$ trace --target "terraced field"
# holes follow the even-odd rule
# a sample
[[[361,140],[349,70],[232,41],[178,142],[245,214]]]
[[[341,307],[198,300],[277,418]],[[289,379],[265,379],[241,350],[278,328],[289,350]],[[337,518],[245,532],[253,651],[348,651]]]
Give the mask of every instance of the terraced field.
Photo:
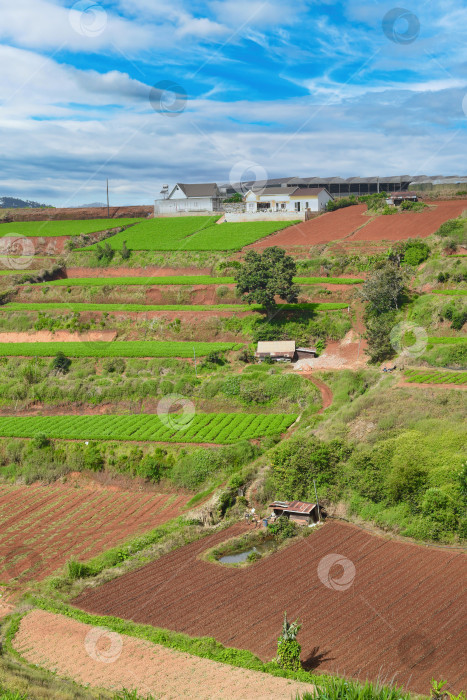
[[[299,639],[302,646],[302,661],[318,673],[330,673],[403,685],[415,693],[428,694],[431,678],[449,679],[450,692],[459,693],[467,681],[464,654],[466,641],[464,576],[466,561],[465,552],[431,549],[372,535],[355,527],[331,521],[309,536],[246,568],[234,569],[202,560],[199,554],[245,530],[242,524],[181,548],[131,573],[84,592],[73,604],[94,614],[120,617],[197,636],[211,636],[225,645],[248,649],[265,661],[275,657],[277,638],[285,609],[290,619],[298,618],[302,624]]]
[[[467,385],[467,372],[451,372],[441,371],[419,370],[411,369],[413,370],[406,370],[404,374],[406,381],[411,383],[430,384],[444,384]]]
[[[206,275],[200,275],[198,276],[182,276],[148,277],[135,276],[127,277],[102,277],[70,278],[54,280],[46,283],[42,283],[42,286],[65,286],[69,287],[78,286],[88,287],[103,286],[128,286],[133,285],[146,286],[169,285],[226,285],[235,283],[235,277],[213,277]],[[350,285],[363,283],[364,279],[356,278],[307,277],[295,277],[294,282],[301,285],[326,284],[331,284]]]
[[[206,311],[235,311],[239,312],[260,311],[264,310],[260,304],[223,304],[203,305],[195,304],[187,305],[179,304],[165,305],[143,304],[121,304],[111,303],[107,304],[91,303],[48,303],[30,303],[12,302],[5,305],[5,308],[14,311],[42,311],[55,310],[79,312],[84,311],[101,311],[105,312],[120,311],[138,312],[153,311],[191,311],[195,312]],[[278,306],[278,311],[324,311],[344,309],[348,307],[348,303],[338,302],[325,302],[323,303],[282,304]]]
[[[0,437],[32,437],[43,432],[48,438],[82,440],[156,441],[161,442],[202,443],[229,444],[239,441],[284,433],[296,419],[296,415],[278,414],[212,413],[208,414],[188,412],[184,414],[169,413],[161,416],[148,414],[128,415],[14,416],[0,416]]]
[[[133,250],[182,251],[239,250],[244,246],[293,224],[294,222],[280,222],[276,221],[248,223],[224,223],[217,225],[218,216],[207,216],[203,217],[189,216],[178,217],[158,218],[144,221],[132,228],[131,232],[122,232],[107,240],[109,244],[114,250],[122,250],[124,240],[128,249]],[[87,250],[96,246],[90,246]]]
[[[87,220],[35,221],[4,223],[0,223],[0,236],[11,235],[20,235],[28,237],[78,236],[82,234],[87,234],[130,225],[143,221],[139,218],[121,218],[117,219],[91,219]]]
[[[162,494],[154,492],[134,492],[66,486],[61,484],[22,486],[1,483],[0,488],[0,584],[16,589],[33,580],[40,580],[58,570],[72,557],[87,560],[128,539],[155,527],[179,515],[189,499],[190,495]]]
[[[236,343],[212,342],[155,341],[118,341],[114,342],[98,341],[89,341],[85,342],[38,342],[30,343],[20,342],[0,343],[0,356],[39,357],[54,357],[60,350],[70,357],[177,357],[192,358],[195,351],[197,357],[208,355],[210,352],[236,350],[244,346]]]

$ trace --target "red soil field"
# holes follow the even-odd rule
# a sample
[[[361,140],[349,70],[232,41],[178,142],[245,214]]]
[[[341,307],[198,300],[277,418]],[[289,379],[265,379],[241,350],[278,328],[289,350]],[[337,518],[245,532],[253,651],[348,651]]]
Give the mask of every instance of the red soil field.
[[[450,692],[459,693],[467,680],[464,656],[466,636],[465,585],[466,556],[462,551],[428,548],[370,534],[354,526],[332,521],[288,547],[245,568],[231,568],[201,560],[198,556],[209,548],[245,531],[248,526],[242,523],[174,551],[136,571],[84,592],[73,602],[77,607],[101,615],[113,615],[198,636],[212,636],[225,645],[248,649],[264,660],[274,658],[284,610],[291,619],[299,618],[303,625],[299,635],[304,665],[321,673],[325,672],[401,685],[416,693],[428,693],[432,677],[447,680]]]
[[[85,208],[61,208],[33,209],[29,208],[19,209],[9,209],[7,216],[13,221],[32,221],[55,220],[84,220],[101,218],[105,219],[110,218],[126,218],[149,217],[153,215],[154,207],[150,205],[148,206],[132,206],[110,207],[109,211],[110,217],[108,215],[107,207]]]
[[[436,232],[442,223],[449,219],[458,217],[467,207],[467,200],[451,200],[433,202],[434,207],[422,212],[404,212],[390,216],[369,217],[365,214],[367,205],[357,205],[324,214],[315,219],[293,226],[257,242],[247,248],[263,248],[277,245],[282,247],[301,246],[308,246],[327,243],[343,239],[351,241],[395,241],[428,236]]]
[[[189,499],[190,495],[164,494],[103,489],[79,488],[60,484],[48,485],[17,486],[1,484],[0,489],[0,582],[14,590],[21,589],[27,581],[43,579],[61,567],[72,557],[87,560],[124,541],[133,536],[149,530],[179,515],[182,508]]]

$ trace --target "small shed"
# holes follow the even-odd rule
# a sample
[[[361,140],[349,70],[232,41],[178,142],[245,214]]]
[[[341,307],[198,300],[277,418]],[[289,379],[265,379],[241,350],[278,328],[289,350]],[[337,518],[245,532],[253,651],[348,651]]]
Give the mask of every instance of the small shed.
[[[399,206],[405,201],[418,202],[418,196],[416,192],[406,191],[396,192],[391,194],[386,201],[387,205]]]
[[[299,524],[308,525],[319,521],[318,509],[316,503],[310,503],[298,501],[288,502],[275,501],[269,506],[273,511],[277,518],[282,515]]]
[[[314,358],[318,356],[318,351],[314,348],[305,348],[299,347],[301,348],[296,348],[296,354],[298,359],[307,359]]]
[[[269,357],[276,361],[292,362],[296,354],[295,347],[295,341],[259,341],[257,345],[257,350],[254,356],[261,361],[265,358]]]

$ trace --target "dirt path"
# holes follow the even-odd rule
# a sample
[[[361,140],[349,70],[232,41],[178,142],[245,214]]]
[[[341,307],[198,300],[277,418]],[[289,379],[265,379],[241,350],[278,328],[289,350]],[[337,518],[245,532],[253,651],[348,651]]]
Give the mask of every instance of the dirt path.
[[[319,390],[321,394],[322,400],[322,408],[317,412],[320,414],[332,404],[333,399],[333,395],[330,387],[321,380],[311,374],[311,372],[303,372],[302,376],[312,382]]]
[[[165,700],[195,697],[199,700],[242,700],[253,697],[257,700],[290,699],[298,692],[313,691],[311,685],[274,677],[258,672],[233,667],[170,649],[141,640],[113,633],[101,634],[101,629],[65,617],[40,610],[34,610],[24,617],[14,641],[15,647],[27,661],[41,666],[79,683],[112,690],[137,689],[138,694],[151,694]]]

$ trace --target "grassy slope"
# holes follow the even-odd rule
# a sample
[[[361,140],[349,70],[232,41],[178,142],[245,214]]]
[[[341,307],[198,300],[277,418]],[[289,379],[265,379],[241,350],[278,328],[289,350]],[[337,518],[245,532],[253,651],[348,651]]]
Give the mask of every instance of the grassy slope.
[[[7,235],[19,234],[30,237],[76,236],[83,234],[87,234],[127,225],[141,221],[139,218],[123,218],[121,219],[101,219],[54,221],[44,221],[16,222],[9,224],[0,224],[0,236]]]

